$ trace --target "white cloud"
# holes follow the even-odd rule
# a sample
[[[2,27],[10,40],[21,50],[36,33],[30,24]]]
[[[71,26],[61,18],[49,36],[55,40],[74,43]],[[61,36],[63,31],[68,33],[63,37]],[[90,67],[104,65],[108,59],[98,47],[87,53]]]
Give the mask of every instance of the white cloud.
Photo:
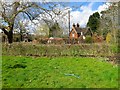
[[[92,10],[93,4],[95,4],[95,2],[92,2],[86,6],[82,5],[84,6],[79,7],[80,11],[72,11],[72,8],[70,7],[64,7],[64,8],[59,6],[59,7],[63,13],[63,14],[58,17],[59,16],[55,17],[54,13],[51,12],[51,13],[55,20],[56,20],[60,23],[62,27],[65,27],[68,31],[68,8],[71,12],[70,15],[71,13],[71,18],[70,16],[71,20],[71,27],[73,23],[79,23],[81,27],[85,27],[88,21],[90,15],[94,14],[93,13],[98,11],[100,13],[102,11],[107,9],[109,5],[109,3],[105,4],[99,6],[97,10]],[[46,14],[47,15],[43,14],[45,15],[40,15],[40,17],[44,18],[42,17],[46,18],[46,16],[48,20],[49,19],[51,18]],[[63,19],[62,15],[63,15],[66,14]]]
[[[90,15],[91,15],[95,12],[99,12],[100,13],[102,11],[107,9],[110,4],[109,3],[105,4],[99,6],[97,10],[92,10],[93,4],[96,2],[92,2],[88,5],[86,6],[82,5],[84,6],[79,7],[80,11],[79,10],[77,11],[72,11],[72,8],[70,7],[64,7],[64,8],[59,6],[60,9],[61,9],[62,13],[63,14],[58,17],[59,16],[55,16],[55,14],[51,12],[50,12],[56,21],[57,20],[60,24],[60,25],[68,31],[68,8],[71,12],[71,18],[70,16],[71,20],[71,27],[73,23],[79,23],[81,27],[85,27],[88,21]],[[41,13],[40,16],[38,19],[41,21],[41,18],[45,18],[50,19],[49,15],[45,14],[42,15]],[[30,22],[26,21],[28,22],[28,26],[30,26],[36,28],[37,26],[37,24],[35,25],[31,23],[33,22],[28,21]],[[42,23],[36,20],[33,20],[34,23],[37,23],[41,24]]]
[[[95,12],[99,12],[99,13],[104,10],[107,10],[108,6],[109,8],[110,3],[107,3],[99,6],[97,10],[92,10],[92,5],[93,7],[94,2],[91,3],[87,6],[81,6],[80,9],[82,11],[72,11],[71,14],[71,24],[75,23],[79,23],[81,27],[85,27],[88,21],[90,15],[91,15]]]
[[[79,23],[81,27],[85,27],[88,21],[90,14],[91,16],[94,12],[93,10],[92,12],[92,7],[94,3],[93,2],[91,3],[87,6],[81,6],[80,9],[82,11],[72,11],[71,14],[72,18],[71,16],[71,24],[74,23]]]
[[[106,10],[107,10],[110,5],[110,3],[105,3],[107,4],[104,4],[98,7],[98,12],[100,12]]]

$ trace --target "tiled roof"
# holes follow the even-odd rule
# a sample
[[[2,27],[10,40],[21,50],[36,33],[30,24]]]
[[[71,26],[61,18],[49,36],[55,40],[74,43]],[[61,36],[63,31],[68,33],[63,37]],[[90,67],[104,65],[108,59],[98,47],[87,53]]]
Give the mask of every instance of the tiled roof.
[[[75,29],[77,33],[81,33],[82,29],[78,27],[75,27]]]
[[[82,28],[76,27],[75,29],[77,33],[79,33],[83,32],[84,34],[87,33],[87,29],[86,28]]]
[[[74,30],[79,34],[81,34],[82,31],[85,36],[88,32],[92,33],[92,31],[90,30],[87,29],[89,28],[83,28],[75,27]],[[71,29],[71,31],[72,31],[72,30]]]

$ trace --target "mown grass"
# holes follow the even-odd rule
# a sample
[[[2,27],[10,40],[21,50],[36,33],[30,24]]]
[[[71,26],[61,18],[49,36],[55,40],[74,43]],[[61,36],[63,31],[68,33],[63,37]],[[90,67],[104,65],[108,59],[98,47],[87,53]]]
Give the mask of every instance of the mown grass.
[[[118,67],[113,65],[109,63],[104,61],[106,59],[104,58],[94,58],[70,57],[42,57],[36,58],[32,57],[16,56],[2,56],[2,81],[3,88],[117,88],[118,86]]]

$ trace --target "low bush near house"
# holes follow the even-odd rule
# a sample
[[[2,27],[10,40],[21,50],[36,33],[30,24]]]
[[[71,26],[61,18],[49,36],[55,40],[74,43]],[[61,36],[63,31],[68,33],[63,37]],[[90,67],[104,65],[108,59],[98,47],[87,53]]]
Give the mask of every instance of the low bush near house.
[[[85,42],[88,43],[93,43],[93,40],[91,36],[86,36]]]

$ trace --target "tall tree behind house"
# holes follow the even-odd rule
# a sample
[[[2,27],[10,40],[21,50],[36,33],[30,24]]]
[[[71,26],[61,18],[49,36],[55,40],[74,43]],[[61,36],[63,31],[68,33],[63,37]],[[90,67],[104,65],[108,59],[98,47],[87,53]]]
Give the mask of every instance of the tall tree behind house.
[[[93,15],[90,15],[87,25],[89,27],[90,27],[93,32],[97,32],[99,26],[100,20],[100,14],[98,12],[94,12],[96,13],[93,13]]]

